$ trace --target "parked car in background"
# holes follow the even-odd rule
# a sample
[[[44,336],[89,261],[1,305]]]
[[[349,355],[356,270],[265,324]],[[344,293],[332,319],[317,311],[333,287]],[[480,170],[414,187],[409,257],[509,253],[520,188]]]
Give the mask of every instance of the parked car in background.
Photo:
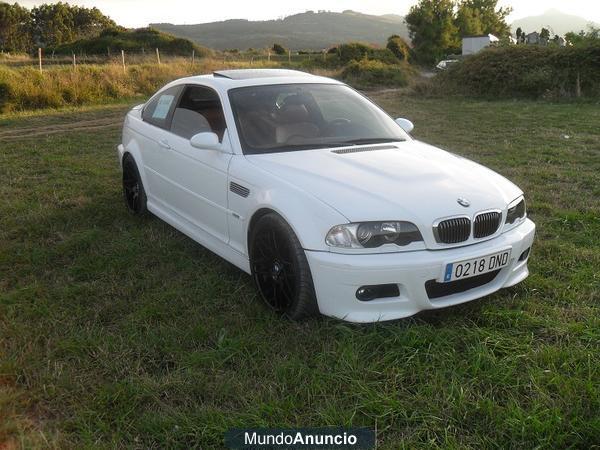
[[[369,322],[407,317],[422,310],[442,308],[476,299],[517,283],[529,276],[527,264],[536,226],[527,217],[523,192],[501,175],[466,159],[418,141],[409,136],[414,126],[406,119],[394,120],[364,96],[341,82],[300,72],[279,70],[234,70],[176,80],[158,91],[146,104],[134,107],[125,118],[122,143],[117,146],[123,173],[123,189],[127,206],[135,215],[149,211],[252,276],[261,297],[276,311],[295,320],[320,313],[353,322]]]
[[[436,66],[436,70],[437,69],[441,71],[446,70],[452,65],[460,62],[459,60],[455,59],[451,59],[447,60],[443,60],[439,62]]]

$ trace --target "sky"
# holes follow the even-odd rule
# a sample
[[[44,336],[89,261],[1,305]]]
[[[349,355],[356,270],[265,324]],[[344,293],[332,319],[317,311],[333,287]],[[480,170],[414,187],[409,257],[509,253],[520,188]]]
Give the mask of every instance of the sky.
[[[69,3],[89,7],[95,6],[118,23],[127,27],[142,27],[149,23],[168,22],[178,24],[194,24],[238,18],[253,20],[262,20],[273,19],[309,10],[328,10],[339,12],[349,9],[368,14],[392,14],[405,15],[416,0],[300,0],[293,1],[271,0],[216,1],[196,0],[65,0]],[[532,15],[539,15],[549,9],[557,9],[565,13],[577,15],[594,22],[600,22],[600,1],[595,0],[528,0],[500,0],[499,5],[514,7],[509,21]],[[16,0],[23,6],[30,7],[40,4],[53,2],[53,0]]]

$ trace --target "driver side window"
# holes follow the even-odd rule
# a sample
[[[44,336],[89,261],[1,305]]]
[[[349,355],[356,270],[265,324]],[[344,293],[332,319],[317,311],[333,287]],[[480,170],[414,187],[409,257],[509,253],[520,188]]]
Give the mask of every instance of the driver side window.
[[[213,90],[209,88],[201,86],[187,86],[182,94],[178,104],[174,111],[171,126],[171,132],[186,139],[188,139],[197,134],[203,132],[213,132],[217,134],[221,142],[222,140],[226,125],[221,103],[217,93]]]

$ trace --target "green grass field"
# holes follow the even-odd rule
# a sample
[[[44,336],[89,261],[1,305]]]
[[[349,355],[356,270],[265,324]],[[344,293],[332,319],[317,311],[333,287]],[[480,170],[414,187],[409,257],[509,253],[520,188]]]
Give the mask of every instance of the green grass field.
[[[530,214],[539,229],[530,263],[531,277],[518,286],[471,303],[394,322],[360,326],[324,319],[294,324],[274,316],[258,299],[250,278],[156,218],[136,219],[124,209],[114,144],[119,141],[124,104],[0,117],[0,448],[39,447],[221,448],[224,433],[229,427],[320,426],[336,425],[377,427],[378,448],[452,447],[457,448],[588,448],[600,446],[600,107],[596,105],[416,99],[385,90],[372,95],[392,113],[414,119],[417,137],[483,163],[516,181],[527,193]]]

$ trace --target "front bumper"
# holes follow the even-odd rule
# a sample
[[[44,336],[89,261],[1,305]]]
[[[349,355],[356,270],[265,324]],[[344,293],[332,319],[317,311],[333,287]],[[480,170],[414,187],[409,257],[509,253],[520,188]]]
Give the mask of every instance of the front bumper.
[[[492,240],[468,246],[444,250],[429,250],[413,252],[360,255],[351,255],[328,252],[306,251],[315,287],[319,308],[322,314],[353,322],[374,322],[404,318],[423,310],[440,308],[467,302],[490,294],[504,287],[513,286],[528,277],[527,257],[522,261],[518,260],[520,255],[532,246],[535,232],[535,224],[528,218],[524,223]],[[430,300],[424,284],[429,280],[439,279],[443,267],[447,263],[485,256],[509,248],[511,249],[510,263],[489,283],[466,291]],[[382,298],[366,302],[356,299],[356,291],[361,285],[398,284],[400,295],[392,298]]]

